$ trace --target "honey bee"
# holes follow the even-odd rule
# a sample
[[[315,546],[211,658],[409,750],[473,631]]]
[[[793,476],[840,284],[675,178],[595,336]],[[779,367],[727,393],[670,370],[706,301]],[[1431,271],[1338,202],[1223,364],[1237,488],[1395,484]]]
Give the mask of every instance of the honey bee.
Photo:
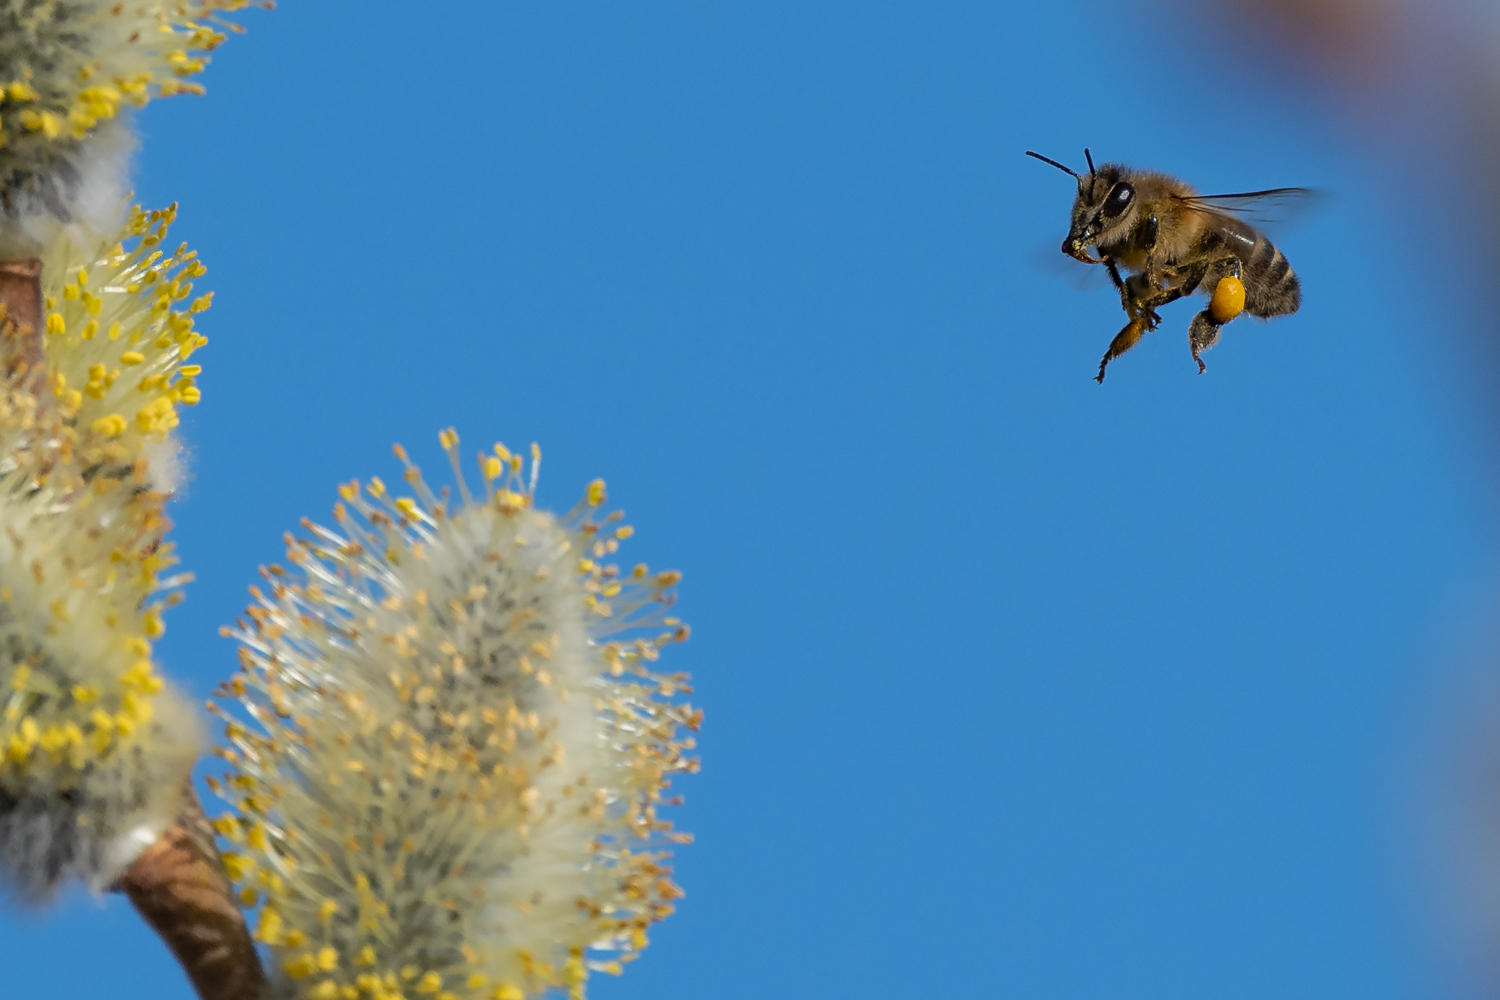
[[[1169,175],[1107,163],[1095,169],[1090,150],[1084,149],[1089,171],[1086,177],[1052,159],[1031,151],[1026,153],[1075,177],[1078,189],[1062,252],[1087,264],[1103,264],[1119,292],[1128,321],[1106,350],[1095,381],[1102,383],[1108,363],[1131,349],[1146,331],[1155,330],[1161,321],[1156,308],[1198,291],[1211,295],[1210,305],[1194,317],[1188,331],[1189,347],[1201,374],[1207,370],[1200,354],[1216,343],[1223,325],[1244,311],[1263,318],[1294,313],[1300,306],[1300,283],[1284,254],[1263,234],[1243,220],[1238,213],[1305,200],[1312,193],[1306,188],[1284,188],[1228,195],[1199,196],[1192,187]],[[1097,247],[1098,258],[1087,252],[1090,246]],[[1122,280],[1121,266],[1129,273]]]

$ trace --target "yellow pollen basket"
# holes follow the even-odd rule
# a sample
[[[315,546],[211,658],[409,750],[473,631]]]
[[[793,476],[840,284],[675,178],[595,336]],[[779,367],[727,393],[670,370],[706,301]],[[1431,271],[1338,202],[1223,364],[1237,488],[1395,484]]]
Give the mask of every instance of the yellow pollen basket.
[[[1221,279],[1214,290],[1209,307],[1210,314],[1215,323],[1220,324],[1228,323],[1242,313],[1245,307],[1246,291],[1242,280],[1231,275]]]

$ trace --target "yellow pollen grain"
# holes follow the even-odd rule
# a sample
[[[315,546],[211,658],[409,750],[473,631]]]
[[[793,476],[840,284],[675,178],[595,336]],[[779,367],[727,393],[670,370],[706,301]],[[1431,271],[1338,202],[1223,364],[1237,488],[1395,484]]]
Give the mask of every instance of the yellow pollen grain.
[[[235,881],[242,881],[255,869],[255,860],[230,852],[222,855],[222,861],[228,875]],[[273,910],[266,910],[262,914],[260,926],[264,928],[268,919],[274,919],[279,922],[279,918]]]
[[[302,979],[307,977],[317,970],[316,958],[309,953],[304,953],[286,964],[284,968],[287,975],[293,979]]]

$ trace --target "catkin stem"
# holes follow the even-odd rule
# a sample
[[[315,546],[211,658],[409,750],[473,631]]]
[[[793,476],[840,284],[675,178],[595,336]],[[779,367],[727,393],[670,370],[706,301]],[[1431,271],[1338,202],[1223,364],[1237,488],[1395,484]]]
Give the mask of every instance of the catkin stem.
[[[179,961],[201,1000],[261,1000],[266,982],[255,948],[214,843],[213,833],[190,781],[185,792],[183,810],[176,823],[132,865],[118,883],[142,917],[153,927]]]
[[[40,282],[42,267],[41,260],[0,261],[0,346],[0,365],[7,376],[16,377],[30,373],[39,378],[44,371],[45,357],[43,339],[42,296]]]

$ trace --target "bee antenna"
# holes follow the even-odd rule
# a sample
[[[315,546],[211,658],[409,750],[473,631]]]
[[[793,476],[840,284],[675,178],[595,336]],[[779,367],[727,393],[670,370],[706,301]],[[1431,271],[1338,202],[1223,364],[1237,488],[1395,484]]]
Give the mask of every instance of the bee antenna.
[[[1090,176],[1091,184],[1095,181],[1095,169],[1090,150],[1087,146],[1085,149],[1085,156],[1090,169]]]
[[[1076,172],[1060,163],[1050,158],[1029,150],[1026,150],[1025,155],[1032,157],[1051,165],[1067,173],[1077,179],[1081,181],[1081,177]]]

